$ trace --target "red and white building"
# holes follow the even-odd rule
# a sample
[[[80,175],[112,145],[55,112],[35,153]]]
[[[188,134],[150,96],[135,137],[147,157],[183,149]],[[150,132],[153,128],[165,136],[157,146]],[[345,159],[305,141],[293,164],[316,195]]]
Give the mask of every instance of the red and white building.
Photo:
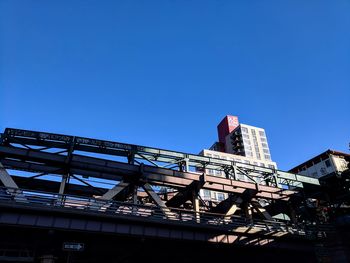
[[[277,169],[277,164],[271,160],[271,156],[267,140],[265,131],[264,129],[244,124],[240,124],[237,116],[226,115],[217,127],[219,141],[214,143],[209,149],[202,150],[200,154],[207,157],[225,160],[269,168],[273,169]],[[215,200],[220,201],[227,197],[226,194],[212,191],[201,191],[202,198],[206,200]],[[206,169],[206,173],[210,175],[221,176],[225,176],[224,171]],[[244,176],[238,180],[249,181],[249,179]]]
[[[265,130],[262,128],[244,124],[240,124],[237,116],[226,115],[217,127],[219,141],[215,143],[208,149],[214,152],[212,153],[205,149],[206,153],[227,158],[231,158],[228,154],[235,155],[231,157],[245,163],[249,162],[250,164],[272,168],[277,168],[276,163],[272,161]],[[220,152],[222,153],[214,153],[215,152]]]

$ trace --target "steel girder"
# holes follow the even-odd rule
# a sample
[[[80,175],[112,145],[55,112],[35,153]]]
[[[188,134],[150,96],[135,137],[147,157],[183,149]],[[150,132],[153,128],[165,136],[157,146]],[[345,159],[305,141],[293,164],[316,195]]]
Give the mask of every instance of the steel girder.
[[[56,134],[7,128],[2,135],[2,144],[7,143],[18,143],[24,145],[32,145],[45,147],[79,151],[108,154],[118,156],[126,156],[131,159],[141,159],[146,160],[156,166],[162,166],[158,163],[164,163],[163,166],[168,167],[173,164],[177,165],[178,170],[184,170],[189,171],[190,168],[202,169],[204,168],[225,171],[228,177],[232,177],[237,180],[235,173],[240,172],[253,178],[262,178],[267,179],[278,188],[281,184],[296,187],[302,187],[302,183],[320,185],[317,179],[273,169],[224,160],[185,153],[129,144],[79,137]]]
[[[298,188],[302,187],[303,183],[318,184],[317,180],[272,169],[243,164],[196,155],[135,145],[49,133],[12,129],[7,129],[1,134],[0,149],[0,161],[5,169],[21,170],[40,174],[32,176],[33,179],[16,177],[21,183],[21,188],[32,188],[39,187],[34,182],[40,182],[35,178],[50,174],[61,175],[61,183],[56,183],[46,178],[47,186],[55,187],[59,184],[58,192],[60,194],[77,189],[81,190],[83,194],[100,192],[100,198],[105,200],[114,199],[128,187],[132,185],[133,193],[127,190],[127,195],[133,194],[133,203],[138,202],[138,188],[143,188],[150,198],[165,214],[169,214],[170,210],[166,205],[179,207],[186,201],[191,199],[194,211],[199,215],[200,207],[198,196],[198,190],[203,189],[222,192],[237,196],[235,202],[231,202],[227,210],[222,212],[226,217],[233,215],[239,205],[247,209],[247,214],[251,214],[254,206],[249,204],[259,198],[286,201],[297,192]],[[119,182],[111,189],[101,189],[94,187],[78,176],[85,178],[107,179]],[[151,185],[175,189],[180,192],[166,203],[160,194],[153,190]],[[205,174],[205,169],[224,170],[227,177],[219,177]],[[251,178],[250,182],[240,181],[237,176],[238,172]],[[267,219],[271,219],[265,209],[255,206],[255,211],[264,214]],[[83,182],[86,186],[70,184],[69,177]],[[1,178],[5,186],[11,177],[2,172]],[[106,156],[119,158],[117,161],[110,158],[98,158],[99,154]],[[258,179],[268,178],[271,183],[267,184]],[[289,185],[289,189],[284,189],[283,185]],[[246,199],[247,193],[253,193]],[[221,210],[217,208],[211,211]]]

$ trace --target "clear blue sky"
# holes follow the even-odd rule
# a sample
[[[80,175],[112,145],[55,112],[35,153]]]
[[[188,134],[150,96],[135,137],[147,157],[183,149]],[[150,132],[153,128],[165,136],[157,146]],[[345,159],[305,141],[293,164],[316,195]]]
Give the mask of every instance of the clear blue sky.
[[[0,130],[9,127],[38,130],[113,140],[195,153],[210,146],[217,138],[216,125],[227,114],[238,115],[241,122],[266,129],[273,159],[281,169],[288,169],[329,148],[348,152],[350,137],[350,1],[344,0],[228,1],[70,1],[32,1],[0,0]]]

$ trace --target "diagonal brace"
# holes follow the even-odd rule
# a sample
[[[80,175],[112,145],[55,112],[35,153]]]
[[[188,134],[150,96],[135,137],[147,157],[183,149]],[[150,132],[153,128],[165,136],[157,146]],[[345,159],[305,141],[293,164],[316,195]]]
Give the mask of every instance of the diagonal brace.
[[[145,183],[142,187],[146,192],[155,202],[162,211],[166,216],[170,216],[171,214],[170,210],[166,205],[164,201],[159,197],[157,193],[156,194],[149,183]]]

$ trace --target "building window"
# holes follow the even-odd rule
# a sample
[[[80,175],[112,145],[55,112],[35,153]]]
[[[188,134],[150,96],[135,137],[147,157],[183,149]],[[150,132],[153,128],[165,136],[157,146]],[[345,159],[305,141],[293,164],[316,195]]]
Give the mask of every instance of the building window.
[[[207,173],[211,175],[215,174],[213,173],[215,172],[211,169],[207,169]]]
[[[251,145],[251,144],[250,140],[244,140],[244,144],[246,144]]]
[[[274,169],[276,167],[273,165],[269,164],[268,167]]]
[[[256,133],[254,129],[252,129],[251,132],[253,135],[256,135]]]
[[[259,152],[256,152],[256,156],[258,160],[259,159],[260,161],[261,157],[261,156]]]
[[[264,156],[265,160],[271,160],[271,159],[270,155],[266,155],[266,153]]]
[[[267,142],[266,138],[262,137],[260,139],[262,140],[260,141],[266,143]]]
[[[217,170],[215,170],[215,175],[220,176],[221,176],[221,171]]]
[[[262,137],[266,137],[265,134],[265,132],[263,131],[259,131],[259,135]]]
[[[253,153],[250,151],[246,151],[245,154],[246,152],[246,156],[251,157],[253,157]]]
[[[346,170],[348,167],[347,162],[343,159],[339,159],[340,163],[340,167],[344,170]]]
[[[249,139],[250,138],[248,134],[243,134],[243,136],[245,139]]]
[[[265,164],[264,163],[260,163],[260,165],[258,166],[265,167]]]
[[[258,147],[258,143],[256,139],[254,139],[254,144],[257,148]]]
[[[203,190],[203,198],[206,200],[210,200],[211,198],[211,194],[209,190]]]
[[[330,167],[331,165],[330,160],[326,160],[325,163],[326,167]]]
[[[263,149],[263,152],[267,154],[269,154],[269,150],[267,149]]]
[[[217,193],[217,199],[218,201],[222,201],[225,200],[225,196],[224,193]]]
[[[242,132],[244,133],[248,133],[248,129],[246,127],[242,127]]]
[[[262,143],[262,147],[264,148],[268,148],[268,145],[266,143]]]

